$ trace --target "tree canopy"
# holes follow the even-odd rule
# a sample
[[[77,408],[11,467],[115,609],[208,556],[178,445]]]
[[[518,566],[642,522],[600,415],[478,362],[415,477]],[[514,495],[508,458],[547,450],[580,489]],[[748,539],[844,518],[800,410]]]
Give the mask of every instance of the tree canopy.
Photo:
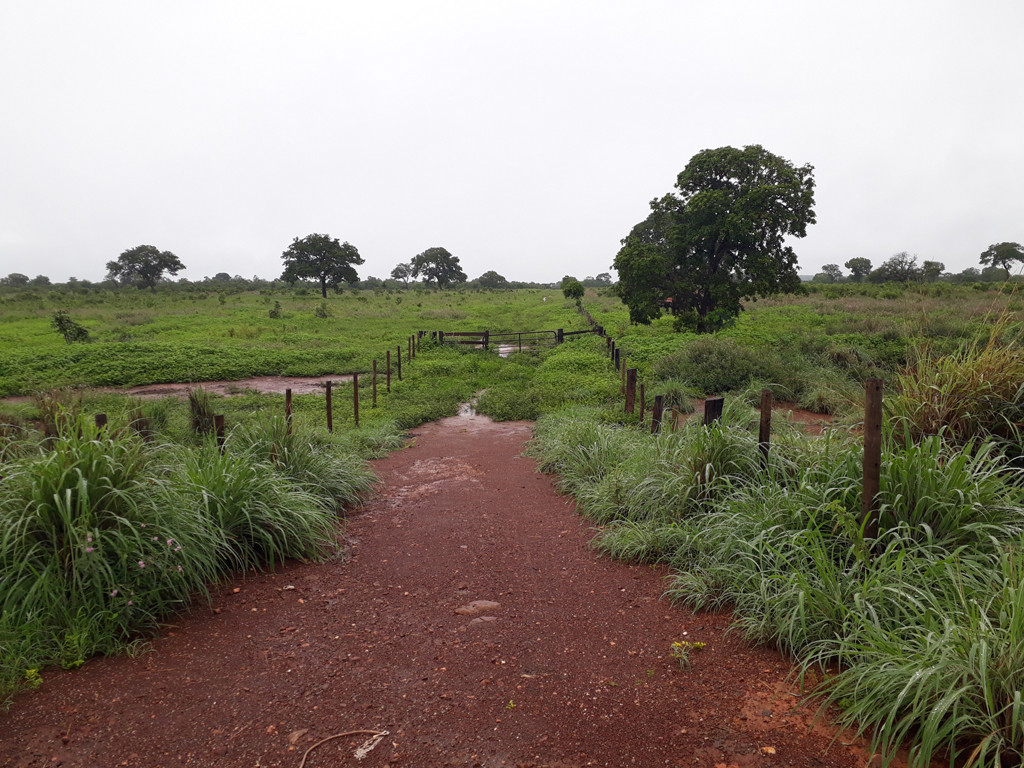
[[[416,279],[422,275],[426,283],[434,282],[441,288],[445,288],[452,284],[467,282],[467,277],[459,263],[459,259],[442,247],[431,247],[414,257],[411,262],[411,276]]]
[[[579,305],[585,293],[584,285],[576,278],[568,275],[563,277],[560,283],[560,287],[565,298],[573,300]]]
[[[870,273],[869,280],[876,283],[891,282],[900,282],[905,283],[921,279],[922,271],[917,262],[917,256],[904,251],[896,254],[885,261],[876,269]]]
[[[165,273],[174,275],[187,267],[171,251],[162,251],[151,245],[140,245],[122,252],[117,260],[108,262],[106,266],[109,278],[117,280],[125,284],[134,284],[141,288],[155,289],[156,282],[161,279]]]
[[[409,263],[400,263],[391,271],[391,279],[400,280],[407,286],[412,275],[412,265]]]
[[[862,282],[867,275],[869,275],[872,269],[872,263],[869,259],[862,257],[855,257],[845,262],[844,266],[851,271],[850,280],[853,282]]]
[[[1015,242],[1004,242],[991,245],[981,254],[980,261],[981,265],[989,265],[1004,269],[1008,278],[1009,276],[1012,262],[1024,263],[1024,247]]]
[[[359,254],[356,247],[347,242],[339,243],[338,239],[325,234],[311,234],[301,239],[296,237],[282,256],[285,266],[281,279],[291,283],[301,280],[319,282],[322,298],[327,298],[327,287],[337,290],[342,282],[355,283],[359,279],[353,264],[363,264],[364,260]]]
[[[482,274],[476,281],[481,288],[496,290],[509,288],[509,281],[504,277],[492,269]]]
[[[713,332],[735,318],[742,309],[742,299],[801,290],[794,250],[784,242],[787,237],[805,237],[807,224],[815,223],[813,166],[797,166],[755,144],[739,149],[728,147],[704,150],[693,157],[677,178],[676,191],[651,202],[652,213],[626,236],[613,264],[619,275],[617,290],[634,323],[651,323],[668,306],[677,317],[677,328],[691,328],[700,333]]]

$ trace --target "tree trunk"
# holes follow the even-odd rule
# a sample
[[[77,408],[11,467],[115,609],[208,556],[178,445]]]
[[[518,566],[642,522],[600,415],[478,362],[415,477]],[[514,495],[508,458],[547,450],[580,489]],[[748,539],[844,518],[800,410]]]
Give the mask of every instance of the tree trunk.
[[[320,279],[321,290],[322,298],[326,299],[327,297],[326,276],[322,275]]]

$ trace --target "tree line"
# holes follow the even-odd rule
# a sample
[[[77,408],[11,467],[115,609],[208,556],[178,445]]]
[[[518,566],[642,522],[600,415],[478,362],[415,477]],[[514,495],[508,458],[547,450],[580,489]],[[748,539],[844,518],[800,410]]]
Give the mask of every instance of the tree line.
[[[851,272],[846,276],[837,264],[825,264],[811,281],[816,283],[867,282],[875,283],[896,282],[902,283],[917,282],[995,282],[1009,279],[1014,262],[1024,264],[1024,247],[1012,241],[990,245],[980,256],[981,269],[970,267],[959,273],[947,273],[942,262],[925,260],[918,266],[917,256],[904,251],[894,255],[875,268],[869,259],[860,257],[850,259],[843,265]]]

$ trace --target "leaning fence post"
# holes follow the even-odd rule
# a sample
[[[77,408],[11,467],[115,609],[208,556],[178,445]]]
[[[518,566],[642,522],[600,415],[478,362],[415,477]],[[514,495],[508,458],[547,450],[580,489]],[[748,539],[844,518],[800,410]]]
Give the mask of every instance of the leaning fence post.
[[[391,354],[389,349],[386,353],[386,389],[389,394],[391,390]]]
[[[359,427],[359,396],[358,377],[358,373],[353,373],[353,398],[354,418],[355,426]]]
[[[880,490],[880,473],[882,426],[882,379],[872,378],[865,382],[866,399],[865,406],[862,508],[862,528],[866,538],[876,538],[878,534],[878,494]]]
[[[397,356],[396,367],[397,377],[400,382],[402,379],[402,373],[401,350],[401,345],[397,345]]]
[[[225,445],[225,416],[222,414],[215,414],[214,419],[216,442],[219,451],[223,454]]]
[[[763,389],[761,399],[759,437],[759,448],[761,455],[763,467],[767,468],[767,464],[770,447],[770,439],[773,396],[771,390],[767,389]]]
[[[377,360],[373,358],[372,365],[372,408],[377,408]]]
[[[660,430],[663,413],[664,397],[663,395],[656,395],[654,399],[652,414],[651,434],[657,434]]]
[[[286,388],[285,393],[285,415],[287,427],[287,433],[291,435],[292,427],[292,388]]]
[[[636,390],[637,378],[637,369],[631,368],[626,371],[625,400],[625,413],[634,413],[635,409]]]
[[[704,423],[707,427],[717,421],[721,420],[723,411],[724,401],[724,397],[717,397],[713,398],[706,398],[704,406]]]
[[[328,379],[325,383],[326,401],[326,416],[327,426],[329,433],[333,433],[333,419],[332,396],[332,381]]]

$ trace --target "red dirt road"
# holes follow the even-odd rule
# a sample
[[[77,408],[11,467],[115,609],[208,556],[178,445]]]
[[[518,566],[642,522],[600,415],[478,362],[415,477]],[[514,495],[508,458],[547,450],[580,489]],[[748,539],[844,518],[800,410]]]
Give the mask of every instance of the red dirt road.
[[[214,588],[213,600],[160,633],[148,654],[96,660],[73,673],[47,669],[43,688],[20,696],[0,721],[0,766],[182,766],[299,768],[307,749],[331,735],[358,730],[388,731],[361,762],[353,756],[368,734],[331,739],[310,751],[304,768],[355,765],[575,768],[579,766],[863,766],[868,757],[797,711],[784,682],[791,668],[779,655],[724,632],[730,617],[681,611],[661,600],[665,571],[611,562],[586,547],[592,533],[531,460],[519,456],[532,427],[524,423],[494,424],[483,417],[463,416],[418,428],[414,444],[374,464],[383,481],[380,495],[349,519],[350,559],[318,565],[295,565]],[[685,671],[668,655],[673,640],[707,643]]]

